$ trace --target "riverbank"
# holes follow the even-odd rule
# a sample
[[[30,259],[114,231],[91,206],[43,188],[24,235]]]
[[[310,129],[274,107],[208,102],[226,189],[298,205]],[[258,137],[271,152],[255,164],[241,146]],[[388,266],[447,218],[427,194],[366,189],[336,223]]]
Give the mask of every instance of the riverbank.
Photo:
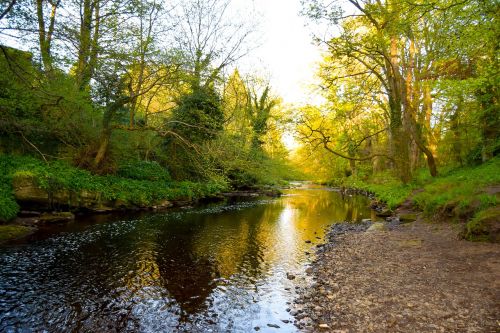
[[[257,195],[278,196],[280,191],[272,187],[257,187],[243,191],[233,192],[225,179],[218,179],[202,182],[172,181],[167,171],[155,163],[143,162],[125,165],[113,175],[96,175],[60,161],[45,162],[41,160],[26,156],[0,155],[0,241],[23,237],[31,233],[41,224],[63,223],[73,220],[76,215],[83,215],[109,213],[119,211],[160,210],[183,206],[193,206],[199,202],[220,201],[232,196],[250,196]]]
[[[275,186],[256,186],[242,190],[234,190],[224,179],[202,182],[172,181],[166,170],[153,163],[142,162],[139,166],[129,165],[117,171],[117,175],[95,175],[83,170],[58,161],[47,163],[33,157],[0,155],[0,237],[0,243],[30,235],[37,230],[39,226],[64,223],[74,220],[76,216],[81,216],[119,212],[156,211],[179,207],[194,206],[202,203],[222,201],[228,198],[262,196],[275,197],[281,195],[281,191]]]
[[[460,228],[456,232],[463,238],[473,241],[500,241],[500,220],[499,216],[500,202],[500,158],[496,157],[483,164],[476,166],[448,169],[443,169],[438,177],[432,178],[426,170],[420,170],[409,184],[403,184],[389,174],[384,173],[365,179],[351,177],[342,181],[340,185],[346,188],[354,189],[363,194],[370,194],[374,197],[373,208],[387,208],[382,217],[390,216],[399,207],[403,205],[403,209],[399,208],[400,215],[402,210],[415,210],[423,212],[422,216],[432,221],[445,221],[458,224]]]
[[[306,332],[318,332],[322,331],[339,332],[497,332],[500,319],[500,284],[497,279],[500,274],[500,245],[491,243],[468,242],[457,238],[457,225],[446,223],[429,224],[418,218],[416,222],[401,224],[395,223],[386,225],[383,231],[366,231],[368,225],[346,230],[342,225],[333,226],[328,233],[327,242],[319,251],[310,271],[315,281],[314,285],[300,291],[293,309],[297,327]]]

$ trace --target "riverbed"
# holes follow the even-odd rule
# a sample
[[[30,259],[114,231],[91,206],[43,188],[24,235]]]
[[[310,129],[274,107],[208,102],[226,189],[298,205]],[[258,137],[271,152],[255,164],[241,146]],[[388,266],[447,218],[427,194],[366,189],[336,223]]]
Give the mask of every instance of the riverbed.
[[[375,219],[367,198],[362,196],[342,196],[337,190],[309,186],[286,190],[281,198],[232,198],[229,202],[164,212],[86,217],[66,225],[40,230],[28,238],[0,247],[0,332],[22,331],[165,332],[273,332],[278,331],[295,332],[294,319],[289,313],[291,304],[296,297],[296,287],[306,287],[310,282],[305,271],[314,258],[315,248],[324,242],[325,232],[330,224],[347,221],[354,223],[367,218]]]

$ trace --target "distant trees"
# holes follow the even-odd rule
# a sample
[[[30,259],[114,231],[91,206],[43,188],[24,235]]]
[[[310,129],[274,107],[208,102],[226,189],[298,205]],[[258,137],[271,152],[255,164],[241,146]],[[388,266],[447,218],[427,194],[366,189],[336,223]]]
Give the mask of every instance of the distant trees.
[[[305,12],[311,19],[324,20],[338,27],[339,32],[330,38],[316,40],[327,48],[328,54],[324,60],[320,74],[329,103],[326,117],[335,118],[347,109],[367,116],[357,118],[351,125],[351,130],[333,135],[325,135],[324,128],[310,127],[311,131],[321,134],[329,145],[341,141],[343,135],[353,138],[352,142],[362,139],[366,149],[384,150],[380,143],[387,142],[386,163],[392,164],[401,180],[405,182],[410,180],[413,172],[421,163],[423,155],[432,176],[437,175],[437,159],[449,155],[464,153],[456,126],[467,118],[462,112],[465,100],[469,100],[470,111],[482,119],[489,118],[481,128],[471,124],[467,131],[479,133],[482,138],[476,144],[480,144],[484,160],[498,153],[498,91],[489,84],[498,80],[498,66],[493,71],[495,60],[489,56],[497,47],[498,30],[493,27],[499,4],[486,5],[483,1],[424,1],[416,3],[412,1],[369,1],[349,0],[343,8],[339,2],[305,1]],[[352,160],[364,160],[359,155],[359,144],[345,146],[344,153],[336,155]],[[459,99],[449,88],[454,85],[462,87],[476,85],[476,91],[466,89],[461,91]],[[454,149],[445,151],[447,138],[452,131],[455,138]],[[384,134],[387,140],[379,140],[379,145],[374,145],[370,133]],[[481,81],[481,72],[486,68],[490,68],[488,80]],[[380,154],[373,154],[366,159],[379,163]],[[445,105],[454,106],[453,116],[448,118],[449,112]],[[363,128],[362,135],[353,133],[352,128]],[[474,143],[470,142],[467,149],[472,154]],[[484,43],[479,35],[478,31],[484,31]],[[457,109],[462,115],[462,121],[458,120]],[[491,124],[495,124],[497,130],[492,130]],[[484,54],[479,61],[479,52]],[[331,146],[323,145],[328,151]]]

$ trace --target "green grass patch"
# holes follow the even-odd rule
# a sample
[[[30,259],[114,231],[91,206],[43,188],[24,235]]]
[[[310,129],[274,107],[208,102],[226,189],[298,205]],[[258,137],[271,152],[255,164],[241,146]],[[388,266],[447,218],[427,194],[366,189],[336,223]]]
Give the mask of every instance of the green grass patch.
[[[386,173],[375,176],[368,180],[362,180],[351,177],[345,180],[342,185],[347,187],[359,189],[371,192],[375,194],[379,200],[385,202],[390,209],[394,209],[405,201],[414,189],[417,188],[415,184],[403,184],[398,180]]]
[[[480,212],[466,224],[464,232],[464,238],[471,241],[492,241],[496,242],[500,241],[498,233],[498,226],[500,223],[500,206],[489,208]]]
[[[500,159],[496,158],[476,167],[470,167],[451,170],[432,180],[423,186],[424,191],[415,195],[414,200],[415,204],[427,214],[433,214],[441,212],[450,213],[458,217],[463,216],[463,217],[472,216],[476,213],[492,206],[498,205],[498,200],[496,195],[486,193],[485,190],[488,186],[500,184]]]
[[[479,212],[494,206],[498,205],[498,197],[485,191],[488,186],[500,184],[500,158],[497,157],[479,166],[453,169],[448,167],[441,170],[440,176],[432,178],[426,169],[418,170],[415,174],[413,181],[408,184],[403,184],[388,173],[379,174],[363,180],[351,177],[344,180],[340,185],[373,192],[378,198],[386,203],[390,209],[394,209],[408,198],[413,191],[419,188],[424,190],[415,194],[413,198],[415,204],[427,214],[432,215],[438,213],[442,213],[460,218],[470,218]]]

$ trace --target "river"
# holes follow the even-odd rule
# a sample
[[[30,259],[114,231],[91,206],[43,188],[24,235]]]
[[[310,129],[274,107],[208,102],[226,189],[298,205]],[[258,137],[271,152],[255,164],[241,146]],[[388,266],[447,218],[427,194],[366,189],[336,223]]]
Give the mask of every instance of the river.
[[[327,227],[333,223],[345,221],[355,222],[365,218],[374,218],[373,213],[368,207],[368,199],[362,196],[342,196],[335,190],[311,186],[287,190],[281,198],[250,198],[186,209],[171,210],[167,212],[88,217],[63,226],[42,230],[26,239],[0,247],[0,332],[69,332],[256,332],[296,332],[293,318],[287,311],[296,296],[295,286],[307,286],[311,281],[304,271],[313,258],[316,246],[322,243]],[[292,281],[290,275],[296,276]]]

